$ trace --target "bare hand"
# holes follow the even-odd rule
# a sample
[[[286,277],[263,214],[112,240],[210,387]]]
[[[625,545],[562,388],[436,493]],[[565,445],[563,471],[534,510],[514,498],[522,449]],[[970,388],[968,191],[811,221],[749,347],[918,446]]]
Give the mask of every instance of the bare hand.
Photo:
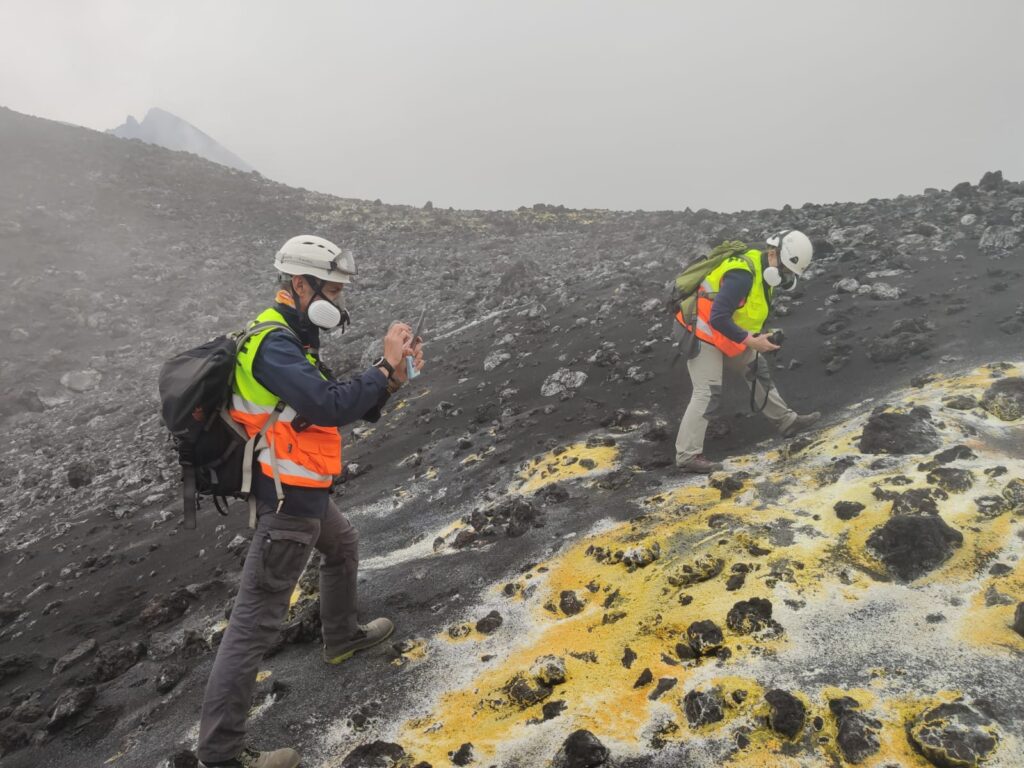
[[[397,370],[404,362],[405,350],[411,342],[413,334],[412,330],[406,323],[396,322],[391,325],[383,341],[383,357]]]
[[[766,353],[773,352],[781,348],[774,344],[769,340],[767,336],[761,335],[749,335],[744,342],[747,347],[761,353]]]

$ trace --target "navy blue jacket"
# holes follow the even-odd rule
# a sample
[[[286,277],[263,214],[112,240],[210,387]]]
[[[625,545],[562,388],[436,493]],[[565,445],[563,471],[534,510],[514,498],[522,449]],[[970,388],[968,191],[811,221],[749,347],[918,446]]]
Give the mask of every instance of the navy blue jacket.
[[[310,423],[322,426],[342,426],[361,419],[374,423],[381,418],[381,409],[388,400],[387,377],[377,368],[371,368],[347,381],[325,380],[306,358],[304,346],[314,350],[319,350],[319,328],[303,321],[295,308],[277,302],[275,306],[303,342],[284,332],[270,332],[262,341],[253,362],[253,375],[260,384],[279,397]],[[322,517],[327,507],[330,489],[301,487],[285,485],[285,502],[280,512],[293,515]],[[276,494],[273,479],[257,471],[254,475],[254,493],[259,500],[276,505]]]

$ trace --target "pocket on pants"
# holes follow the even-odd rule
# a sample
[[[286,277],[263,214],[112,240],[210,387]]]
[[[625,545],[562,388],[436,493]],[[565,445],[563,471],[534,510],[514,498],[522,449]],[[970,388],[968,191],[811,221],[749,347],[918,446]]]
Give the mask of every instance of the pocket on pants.
[[[259,586],[266,591],[275,592],[293,588],[307,562],[312,544],[312,536],[301,532],[282,530],[269,530],[263,549],[262,565],[259,575]]]

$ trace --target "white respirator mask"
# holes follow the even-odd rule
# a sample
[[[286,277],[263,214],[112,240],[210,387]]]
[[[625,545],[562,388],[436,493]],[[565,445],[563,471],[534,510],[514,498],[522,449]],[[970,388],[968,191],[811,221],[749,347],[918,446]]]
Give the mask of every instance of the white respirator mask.
[[[323,330],[332,330],[340,326],[343,333],[346,325],[350,324],[350,316],[344,305],[344,298],[340,294],[335,301],[328,300],[322,292],[322,284],[318,281],[312,284],[315,290],[314,299],[309,305],[306,313],[309,320],[312,324]]]
[[[766,284],[773,288],[776,288],[783,285],[784,278],[778,267],[770,266],[763,271],[763,277]],[[786,276],[791,278],[781,290],[790,291],[796,286],[798,280],[796,274],[790,273]]]
[[[342,320],[342,310],[335,304],[323,299],[317,299],[311,303],[307,311],[309,319],[312,323],[322,329],[329,330],[338,326]]]

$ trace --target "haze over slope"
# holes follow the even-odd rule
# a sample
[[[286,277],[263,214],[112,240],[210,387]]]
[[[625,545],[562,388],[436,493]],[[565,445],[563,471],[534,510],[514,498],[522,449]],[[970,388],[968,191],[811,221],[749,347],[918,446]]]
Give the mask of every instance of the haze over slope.
[[[8,440],[0,470],[0,567],[5,583],[0,621],[0,746],[6,764],[154,766],[174,755],[186,766],[200,699],[247,537],[243,514],[221,520],[207,509],[196,534],[178,529],[178,472],[157,415],[155,375],[166,356],[243,325],[272,300],[274,250],[291,235],[312,231],[356,250],[360,277],[349,298],[355,326],[325,344],[327,361],[344,373],[366,364],[389,321],[428,307],[428,374],[395,397],[383,422],[344,429],[351,478],[337,492],[361,534],[365,616],[387,613],[400,624],[395,645],[325,673],[318,660],[312,570],[261,690],[253,741],[299,746],[310,765],[369,766],[400,753],[439,766],[468,742],[481,765],[543,765],[573,731],[584,727],[612,748],[609,766],[745,763],[843,764],[852,727],[875,733],[874,764],[928,765],[906,739],[905,728],[957,694],[999,739],[992,765],[1019,765],[1024,705],[1012,678],[1023,644],[1008,624],[1024,592],[1013,481],[1023,475],[1019,427],[981,406],[992,383],[1019,380],[1019,368],[998,365],[964,376],[974,365],[1019,356],[1024,186],[987,173],[982,184],[864,203],[729,213],[566,210],[552,205],[493,212],[409,208],[315,194],[156,147],[0,110],[0,196],[0,275],[9,291],[0,311],[0,387],[9,394],[0,410]],[[783,444],[747,413],[747,393],[735,388],[708,453],[736,457],[712,484],[672,470],[672,439],[689,387],[657,298],[682,261],[728,236],[751,241],[781,227],[800,227],[816,240],[818,257],[806,280],[774,306],[788,339],[776,362],[777,382],[794,406],[827,414],[823,432]],[[890,555],[876,534],[902,515],[932,534],[937,549],[923,572]],[[804,703],[808,722],[784,740],[767,720],[767,695],[776,685]],[[769,600],[782,632],[748,633],[732,609]],[[688,631],[703,620],[724,631],[714,655],[686,656],[703,642]],[[566,682],[538,683],[530,668],[544,654],[561,658]],[[856,433],[874,429],[884,440],[908,433],[915,441],[883,456]],[[833,508],[840,500],[864,507],[846,519]],[[853,643],[860,620],[873,632]]]

